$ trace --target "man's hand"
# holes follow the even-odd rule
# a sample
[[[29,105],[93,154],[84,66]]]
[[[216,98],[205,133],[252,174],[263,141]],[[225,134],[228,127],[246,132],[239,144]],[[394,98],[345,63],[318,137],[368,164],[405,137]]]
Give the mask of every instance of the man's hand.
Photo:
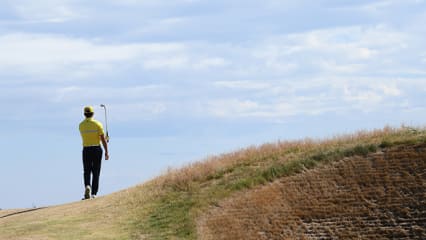
[[[109,160],[109,153],[107,152],[105,152],[105,160]]]

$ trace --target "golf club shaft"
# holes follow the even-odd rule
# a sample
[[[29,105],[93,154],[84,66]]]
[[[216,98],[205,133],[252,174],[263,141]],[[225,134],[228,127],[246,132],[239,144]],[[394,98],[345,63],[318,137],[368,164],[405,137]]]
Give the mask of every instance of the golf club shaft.
[[[106,133],[106,139],[108,143],[109,141],[108,127],[107,114],[107,110],[105,105],[103,104],[99,105],[104,108],[105,117]]]

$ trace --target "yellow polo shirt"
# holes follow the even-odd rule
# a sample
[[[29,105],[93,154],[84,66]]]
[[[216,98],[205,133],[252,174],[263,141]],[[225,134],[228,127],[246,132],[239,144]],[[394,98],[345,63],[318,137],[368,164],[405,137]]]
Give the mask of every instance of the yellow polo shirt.
[[[84,147],[93,146],[99,146],[101,141],[100,136],[105,134],[104,133],[103,127],[102,125],[99,121],[95,120],[92,118],[87,118],[81,122],[79,126],[80,133],[82,138],[83,144]]]

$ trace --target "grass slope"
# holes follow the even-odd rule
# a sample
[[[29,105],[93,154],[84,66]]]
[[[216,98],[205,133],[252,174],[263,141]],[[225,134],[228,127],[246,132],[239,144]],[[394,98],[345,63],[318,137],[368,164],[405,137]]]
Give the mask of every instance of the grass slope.
[[[426,239],[426,230],[425,226],[426,214],[426,144],[409,145],[391,147],[365,156],[353,156],[293,176],[285,177],[273,182],[249,191],[242,191],[220,202],[219,206],[212,207],[197,220],[198,239],[209,240],[232,239],[256,240],[263,239],[417,239]]]
[[[117,197],[123,193],[118,193],[113,195],[105,197],[92,201],[84,201],[58,206],[51,207],[40,209],[31,209],[0,211],[0,239],[41,239],[101,239],[130,239],[128,224],[128,218],[123,211],[126,206]]]
[[[285,177],[295,175],[341,160],[346,157],[365,156],[370,153],[395,146],[426,143],[426,129],[399,128],[399,129],[387,128],[380,130],[364,132],[321,140],[306,139],[298,141],[287,141],[247,148],[236,152],[210,158],[177,170],[170,170],[165,174],[146,183],[127,190],[93,200],[52,207],[6,217],[10,212],[0,211],[0,239],[197,239],[196,227],[197,219],[211,207],[241,191],[247,191]]]

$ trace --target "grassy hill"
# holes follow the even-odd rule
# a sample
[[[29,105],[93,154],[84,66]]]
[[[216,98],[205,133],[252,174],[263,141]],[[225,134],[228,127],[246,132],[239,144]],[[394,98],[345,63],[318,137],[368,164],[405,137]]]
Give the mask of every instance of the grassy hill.
[[[241,239],[328,238],[393,238],[426,239],[426,207],[426,129],[385,128],[381,130],[358,133],[321,140],[305,139],[297,141],[287,141],[267,144],[209,158],[180,169],[173,170],[144,184],[94,200],[84,201],[25,212],[18,210],[0,211],[0,239],[180,239]]]

